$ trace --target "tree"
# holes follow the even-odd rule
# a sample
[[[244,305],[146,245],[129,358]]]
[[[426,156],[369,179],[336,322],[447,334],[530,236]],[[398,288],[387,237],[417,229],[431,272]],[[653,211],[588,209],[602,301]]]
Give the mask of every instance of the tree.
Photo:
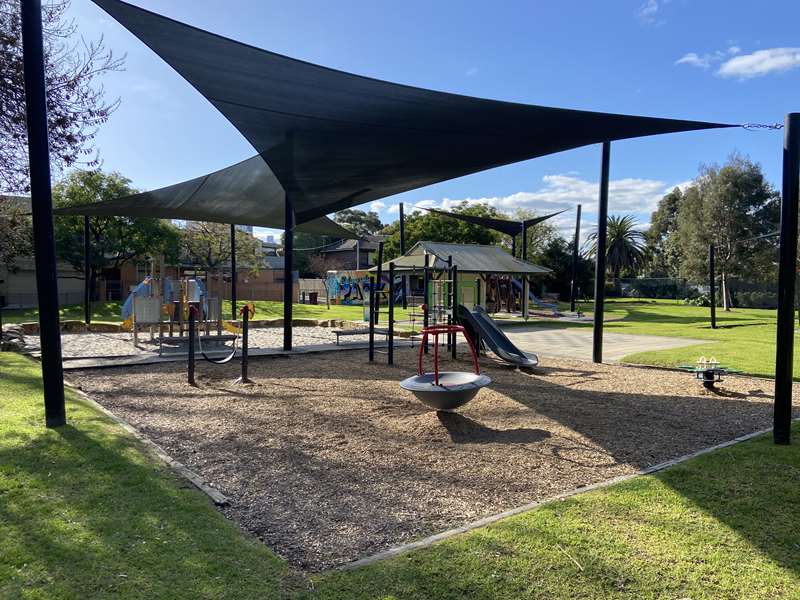
[[[532,262],[548,268],[551,272],[543,276],[537,276],[532,279],[532,284],[537,291],[539,283],[549,291],[558,293],[561,299],[569,299],[572,273],[572,251],[574,240],[568,242],[561,237],[556,235],[548,240],[546,244],[538,253]],[[576,286],[582,295],[590,292],[594,274],[592,262],[579,255],[576,270]]]
[[[425,211],[418,211],[406,215],[405,220],[406,250],[410,249],[417,241],[425,241],[497,245],[500,241],[501,234],[487,228],[446,217],[436,213]],[[399,220],[384,228],[382,233],[388,236],[385,242],[385,258],[389,260],[400,255]],[[504,216],[495,209],[487,204],[476,204],[472,205],[462,202],[459,206],[455,207],[452,212],[467,214],[477,216],[500,218]]]
[[[116,217],[90,217],[89,224],[91,255],[89,279],[91,291],[95,289],[97,275],[106,269],[117,268],[131,260],[164,255],[167,260],[177,260],[179,241],[178,230],[168,221],[152,218],[114,216]],[[118,173],[107,174],[97,170],[89,171],[79,170],[72,173],[53,187],[54,206],[61,207],[88,204],[129,195],[135,193],[130,181]],[[84,218],[80,216],[59,216],[54,219],[57,256],[71,264],[77,271],[84,272]]]
[[[181,239],[184,258],[196,266],[208,271],[216,271],[231,261],[230,225],[226,224],[209,222],[189,222],[181,229]],[[256,269],[260,266],[259,256],[260,242],[254,236],[237,228],[235,232],[237,257],[237,269]]]
[[[636,229],[637,223],[631,215],[621,216],[610,215],[607,221],[607,236],[606,259],[607,271],[613,276],[616,285],[622,273],[634,274],[644,265],[645,251],[645,237],[644,233]],[[589,245],[589,254],[595,256],[597,251],[597,232],[595,231],[588,236],[587,241]]]
[[[295,232],[293,238],[294,244],[293,269],[299,272],[301,277],[315,276],[314,268],[312,266],[312,257],[317,256],[319,249],[327,247],[333,247],[339,240],[330,237],[312,233],[299,232]],[[285,240],[285,234],[280,237],[283,243]]]
[[[366,236],[380,231],[383,227],[377,212],[371,211],[367,212],[357,209],[345,209],[334,214],[334,220],[339,224],[353,232],[362,238]]]
[[[12,197],[0,197],[0,264],[9,269],[13,268],[17,258],[24,256],[31,256],[33,252],[32,243],[32,229],[31,220],[27,213],[25,199]]]
[[[76,25],[64,17],[70,5],[70,0],[54,0],[43,4],[43,22],[49,141],[52,164],[55,171],[78,164],[93,167],[99,165],[99,159],[92,146],[98,127],[105,122],[117,107],[120,101],[105,102],[103,86],[95,86],[96,79],[107,72],[121,69],[125,59],[115,58],[112,52],[105,49],[102,37],[95,42],[75,41]],[[19,0],[0,0],[0,125],[0,189],[15,192],[29,191],[29,184],[22,42]]]
[[[531,226],[527,227],[527,260],[534,263],[541,262],[543,255],[554,240],[560,237],[558,230],[551,221],[543,221]],[[513,216],[514,220],[523,221],[535,218],[541,216],[534,210],[521,208],[516,210]],[[516,257],[522,259],[522,236],[518,234],[516,244]],[[510,237],[506,235],[502,235],[502,245],[511,251],[511,242]]]
[[[651,214],[651,226],[646,233],[646,253],[651,277],[678,277],[682,258],[677,238],[678,211],[684,194],[677,186],[660,200],[656,211]]]
[[[722,167],[715,165],[701,167],[700,173],[680,203],[677,229],[683,259],[681,270],[685,277],[698,281],[706,281],[708,274],[708,245],[714,243],[716,250],[716,269],[720,279],[720,289],[724,310],[731,310],[731,278],[747,278],[758,282],[774,277],[775,238],[753,239],[774,231],[779,221],[780,197],[777,191],[766,181],[759,165],[735,152]]]

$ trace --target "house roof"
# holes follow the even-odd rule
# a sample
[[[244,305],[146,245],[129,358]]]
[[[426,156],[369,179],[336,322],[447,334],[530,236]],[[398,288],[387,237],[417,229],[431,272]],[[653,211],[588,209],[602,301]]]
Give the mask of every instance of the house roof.
[[[445,270],[448,266],[448,257],[452,257],[453,264],[457,266],[460,273],[485,273],[513,275],[535,275],[549,273],[550,269],[517,259],[498,246],[471,244],[460,244],[420,241],[415,244],[405,255],[393,260],[396,271],[422,270],[427,256],[429,267],[435,270]],[[389,261],[382,266],[383,271],[388,271]]]
[[[346,251],[354,252],[358,242],[360,251],[368,252],[377,251],[379,246],[379,242],[384,240],[388,237],[384,235],[375,235],[369,234],[359,240],[352,239],[342,240],[339,244],[320,250],[321,254]]]

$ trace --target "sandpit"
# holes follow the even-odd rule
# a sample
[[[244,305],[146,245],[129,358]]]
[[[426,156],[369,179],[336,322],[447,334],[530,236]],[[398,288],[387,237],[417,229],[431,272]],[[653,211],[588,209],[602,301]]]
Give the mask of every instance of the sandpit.
[[[397,384],[415,370],[415,351],[403,349],[396,351],[397,366],[388,367],[382,354],[370,365],[364,351],[343,351],[319,355],[251,359],[250,374],[256,385],[238,386],[233,383],[239,365],[198,364],[198,389],[187,386],[183,363],[71,372],[70,378],[92,397],[141,431],[232,499],[225,513],[245,530],[258,537],[296,567],[314,571],[333,567],[479,518],[579,487],[620,476],[770,426],[772,382],[744,377],[729,377],[719,393],[707,392],[686,373],[548,359],[530,373],[518,372],[484,358],[480,362],[494,383],[456,414],[430,411]],[[460,368],[470,369],[464,353]]]

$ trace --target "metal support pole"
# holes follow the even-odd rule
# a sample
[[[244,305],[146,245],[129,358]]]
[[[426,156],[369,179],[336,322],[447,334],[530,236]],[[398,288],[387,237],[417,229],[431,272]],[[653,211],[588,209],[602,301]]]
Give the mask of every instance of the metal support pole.
[[[90,219],[88,215],[84,215],[83,237],[84,245],[84,321],[88,326],[91,322],[91,254],[90,231]]]
[[[574,244],[572,256],[571,276],[570,297],[570,312],[575,312],[576,305],[577,285],[577,266],[579,255],[580,227],[582,206],[578,203],[577,208],[576,224],[574,240]]]
[[[423,279],[423,328],[427,328],[429,325],[429,313],[430,309],[429,286],[430,273],[429,266],[429,255],[425,254],[424,258]],[[423,340],[424,353],[427,354],[429,350],[426,336]]]
[[[389,262],[389,289],[388,312],[388,356],[387,363],[393,366],[394,358],[394,291],[395,293],[394,284],[395,267],[394,262]]]
[[[452,323],[457,325],[458,321],[458,269],[457,265],[453,265],[451,273],[453,301],[452,302]],[[456,333],[452,333],[452,343],[451,347],[453,360],[457,358],[457,352],[456,348],[457,344],[457,338]]]
[[[511,252],[512,256],[516,257],[516,235],[514,234],[515,235],[511,235]]]
[[[378,260],[377,264],[375,285],[376,289],[376,303],[377,305],[374,310],[375,314],[374,322],[379,324],[379,309],[380,297],[378,291],[381,284],[382,276],[382,269],[384,250],[384,242],[380,241],[378,248]]]
[[[448,293],[441,307],[443,313],[449,308],[452,312],[452,305],[454,301],[454,297],[452,295],[452,272],[453,264],[452,255],[448,256],[446,277],[450,278],[450,282],[447,286]],[[453,334],[448,332],[446,336],[446,349],[450,350],[453,338]],[[447,325],[452,324],[451,315],[447,315]]]
[[[195,309],[193,306],[189,308],[189,315],[188,350],[188,384],[194,386],[196,385],[195,376],[195,347],[196,325],[196,320]]]
[[[777,444],[789,444],[791,439],[793,361],[795,288],[796,280],[798,229],[798,202],[800,202],[800,113],[791,113],[786,116],[783,156],[783,170],[779,257],[778,302],[773,440]]]
[[[523,278],[522,284],[521,303],[520,307],[524,317],[527,321],[528,315],[528,309],[527,304],[528,300],[529,288],[527,278]],[[527,262],[528,247],[527,222],[523,222],[521,227],[522,235],[522,260]],[[511,280],[509,277],[509,294],[511,294]]]
[[[369,298],[370,306],[368,312],[368,358],[369,362],[374,362],[375,313],[374,306],[376,298],[375,282],[374,281],[370,283],[369,290]]]
[[[601,175],[599,197],[596,251],[594,310],[593,345],[593,362],[602,364],[604,306],[606,262],[607,230],[608,196],[610,164],[610,142],[602,142]]]
[[[242,341],[241,364],[241,375],[237,383],[242,383],[246,384],[253,383],[249,378],[248,374],[249,364],[249,323],[250,313],[249,308],[246,304],[242,310]]]
[[[716,329],[716,300],[715,277],[715,246],[711,243],[709,246],[709,285],[710,307],[711,328]]]
[[[527,223],[523,222],[521,226],[522,242],[522,249],[521,256],[523,261],[527,261],[528,242],[527,237]]]
[[[46,427],[56,427],[66,424],[56,265],[53,225],[51,182],[44,63],[41,0],[22,0],[21,5],[21,20],[23,44],[23,59],[28,140],[32,219],[40,330],[41,357],[45,411]]]
[[[284,351],[292,351],[292,346],[293,288],[293,241],[295,221],[294,223],[295,216],[290,194],[286,192],[285,197],[284,259],[284,287],[283,302],[284,300],[283,347]]]
[[[404,203],[400,202],[399,205],[399,223],[400,245],[400,254],[405,256],[406,248],[405,232]],[[407,288],[408,280],[406,275],[402,275],[402,289],[401,291],[402,307],[405,311],[407,308]]]
[[[238,276],[236,258],[236,229],[235,224],[231,224],[230,227],[231,263],[231,292],[232,320],[236,320],[237,316],[237,282]]]

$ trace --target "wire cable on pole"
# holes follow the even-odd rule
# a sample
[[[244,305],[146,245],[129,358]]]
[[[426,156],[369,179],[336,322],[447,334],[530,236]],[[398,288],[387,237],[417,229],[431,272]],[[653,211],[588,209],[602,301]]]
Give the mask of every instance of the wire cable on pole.
[[[769,123],[765,124],[761,123],[745,123],[741,125],[742,128],[749,131],[764,130],[779,130],[784,128],[784,124],[776,122],[774,123]]]

